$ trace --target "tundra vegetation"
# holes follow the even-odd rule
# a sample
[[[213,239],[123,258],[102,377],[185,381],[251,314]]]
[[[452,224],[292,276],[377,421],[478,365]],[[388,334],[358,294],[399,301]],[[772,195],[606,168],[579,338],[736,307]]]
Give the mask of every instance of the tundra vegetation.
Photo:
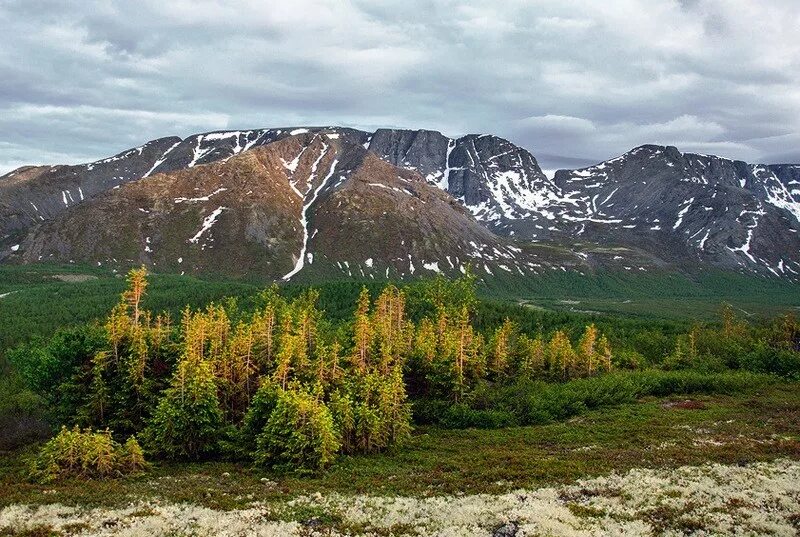
[[[156,460],[249,460],[260,467],[306,473],[327,468],[339,454],[371,454],[393,449],[409,440],[414,424],[456,428],[493,428],[546,423],[652,395],[732,393],[767,383],[771,374],[795,379],[800,373],[800,326],[791,314],[753,325],[739,318],[731,306],[722,306],[719,323],[693,325],[669,336],[626,326],[612,328],[615,344],[593,321],[576,330],[574,326],[532,329],[525,321],[479,309],[472,274],[453,281],[441,277],[401,288],[389,283],[379,289],[362,287],[347,319],[328,315],[319,306],[319,291],[311,287],[286,293],[274,285],[260,292],[252,307],[243,308],[232,298],[197,308],[185,307],[178,319],[146,309],[148,280],[145,268],[130,270],[125,291],[104,320],[60,331],[48,339],[38,339],[9,350],[8,359],[28,389],[43,402],[50,423],[69,427],[48,443],[31,466],[31,474],[45,480],[65,475],[106,476],[144,469],[143,453]]]
[[[339,534],[566,534],[617,529],[628,534],[724,532],[735,526],[754,533],[790,533],[797,524],[796,460],[800,456],[799,333],[794,315],[754,316],[727,304],[706,321],[546,310],[493,300],[470,274],[453,281],[441,278],[398,284],[387,282],[329,282],[316,287],[198,280],[132,270],[126,279],[98,279],[65,284],[42,283],[39,270],[12,273],[33,286],[18,285],[1,312],[25,303],[16,316],[3,316],[0,392],[0,535],[132,534],[236,534],[246,530],[278,535]],[[675,491],[689,482],[690,490],[678,498]]]

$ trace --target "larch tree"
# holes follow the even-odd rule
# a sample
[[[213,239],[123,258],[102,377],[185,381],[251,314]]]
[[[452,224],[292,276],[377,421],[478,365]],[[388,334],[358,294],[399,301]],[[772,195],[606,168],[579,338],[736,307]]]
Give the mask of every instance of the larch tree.
[[[352,362],[357,369],[362,372],[366,371],[370,361],[371,355],[371,348],[373,340],[372,325],[369,314],[370,306],[370,299],[369,292],[366,287],[363,287],[358,298],[353,327],[353,339],[354,345],[352,357]]]
[[[137,269],[132,269],[127,276],[127,288],[123,295],[123,301],[131,308],[133,317],[132,322],[136,325],[139,321],[141,300],[145,294],[147,286],[147,268],[143,266]]]
[[[578,344],[576,370],[581,375],[593,375],[597,369],[598,357],[597,341],[598,335],[598,331],[594,324],[588,324]]]
[[[532,379],[542,374],[545,368],[546,357],[545,356],[546,346],[540,334],[536,338],[532,339],[526,334],[522,334],[519,338],[518,347],[518,358],[517,367],[518,373],[522,378]]]
[[[553,335],[547,347],[547,355],[548,367],[552,375],[562,379],[567,379],[572,371],[575,360],[575,352],[569,339],[563,331],[557,330]]]
[[[608,372],[612,371],[612,353],[611,346],[606,336],[602,335],[599,339],[597,345],[597,354],[599,362],[599,369],[604,372]]]
[[[383,374],[388,374],[393,365],[401,361],[407,355],[409,348],[411,331],[405,318],[405,294],[393,285],[388,285],[381,293],[376,301],[371,323],[379,354],[379,371]]]
[[[431,365],[436,355],[437,347],[437,334],[435,325],[429,318],[425,317],[420,322],[416,330],[415,343],[416,354],[422,359],[423,364]]]
[[[297,338],[293,333],[293,325],[290,315],[284,317],[281,333],[281,339],[276,357],[276,365],[273,374],[273,379],[281,388],[286,389],[288,385],[289,380],[293,367],[293,360],[298,345]]]
[[[507,373],[515,341],[515,337],[516,327],[510,319],[506,318],[501,326],[496,329],[491,339],[488,360],[488,372],[492,375],[495,380],[503,379]]]

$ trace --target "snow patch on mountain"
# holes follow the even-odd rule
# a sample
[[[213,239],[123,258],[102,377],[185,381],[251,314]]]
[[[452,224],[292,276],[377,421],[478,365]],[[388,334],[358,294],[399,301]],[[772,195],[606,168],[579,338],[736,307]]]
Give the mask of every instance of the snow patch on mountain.
[[[203,234],[210,230],[226,207],[220,206],[205,218],[203,222],[200,230],[191,238],[189,240],[190,243],[198,243]]]

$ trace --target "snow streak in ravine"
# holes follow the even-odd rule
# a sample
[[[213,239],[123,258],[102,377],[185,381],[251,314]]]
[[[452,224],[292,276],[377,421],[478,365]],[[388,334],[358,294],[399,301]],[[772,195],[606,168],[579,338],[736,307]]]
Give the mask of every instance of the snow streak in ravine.
[[[281,279],[288,280],[302,269],[305,263],[309,237],[308,220],[308,211],[316,200],[320,192],[325,188],[329,181],[333,176],[338,159],[334,159],[327,175],[313,191],[309,199],[309,194],[313,187],[313,180],[316,173],[316,166],[327,153],[328,147],[329,146],[325,145],[320,156],[314,164],[311,174],[308,181],[308,188],[305,195],[306,203],[303,205],[301,215],[301,224],[303,228],[303,241],[301,251],[294,268]]]

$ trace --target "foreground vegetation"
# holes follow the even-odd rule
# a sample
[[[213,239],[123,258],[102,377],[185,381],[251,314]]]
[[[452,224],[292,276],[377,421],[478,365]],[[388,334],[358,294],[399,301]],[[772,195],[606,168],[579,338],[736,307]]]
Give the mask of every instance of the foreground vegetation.
[[[46,343],[26,345],[10,353],[10,359],[30,387],[45,397],[57,420],[87,427],[110,427],[118,434],[140,434],[152,454],[167,458],[192,460],[214,456],[247,456],[260,464],[288,469],[320,469],[331,463],[336,453],[377,452],[405,441],[412,427],[405,384],[421,395],[459,402],[480,381],[501,383],[513,378],[563,380],[611,371],[611,348],[593,325],[587,326],[576,350],[565,333],[558,329],[547,341],[540,335],[534,338],[520,332],[509,318],[496,328],[488,341],[471,324],[475,301],[471,276],[452,283],[439,278],[423,290],[428,313],[416,325],[406,317],[406,293],[389,284],[372,305],[368,289],[362,288],[351,324],[335,326],[317,307],[318,292],[310,289],[292,300],[283,299],[274,287],[261,294],[262,303],[252,314],[245,314],[232,302],[198,311],[184,310],[179,326],[173,327],[169,314],[154,315],[141,306],[148,285],[144,268],[129,273],[128,287],[104,324],[63,333]]]
[[[90,482],[77,478],[43,484],[27,480],[27,460],[37,451],[34,446],[23,448],[0,459],[0,505],[55,503],[70,505],[120,507],[132,502],[157,500],[222,509],[238,509],[259,501],[288,501],[298,496],[322,493],[422,496],[463,493],[501,494],[519,488],[534,489],[637,468],[669,468],[707,463],[744,464],[781,458],[800,458],[800,405],[797,382],[776,382],[726,395],[646,397],[636,402],[587,412],[570,420],[542,425],[489,430],[481,429],[451,430],[419,425],[405,447],[382,454],[341,456],[326,472],[303,476],[255,467],[250,462],[223,461],[195,463],[156,462],[147,473],[118,479]],[[313,512],[291,514],[308,518],[321,514]]]
[[[491,428],[548,423],[652,395],[733,393],[769,384],[769,374],[795,379],[800,371],[800,326],[791,314],[755,326],[739,319],[731,307],[723,307],[720,325],[696,325],[663,341],[642,330],[622,340],[623,348],[612,350],[611,340],[592,323],[584,326],[577,339],[564,327],[545,333],[541,326],[535,331],[508,316],[501,320],[484,311],[479,317],[474,281],[470,274],[453,282],[440,278],[403,290],[388,284],[374,300],[366,286],[361,290],[350,321],[331,319],[318,307],[319,292],[310,288],[287,298],[275,286],[261,292],[253,309],[242,309],[233,298],[197,311],[186,307],[176,323],[168,313],[154,314],[143,306],[149,282],[144,268],[129,273],[127,287],[105,321],[59,332],[53,338],[26,344],[9,353],[9,360],[27,387],[44,403],[52,422],[88,428],[85,433],[65,431],[45,447],[45,453],[65,448],[71,454],[94,439],[127,438],[139,451],[136,434],[152,457],[177,460],[244,459],[266,468],[286,470],[320,470],[330,465],[338,454],[379,453],[408,441],[414,421],[452,428]],[[68,458],[61,469],[52,455],[47,464],[34,464],[32,474],[49,479],[87,468]],[[92,432],[92,428],[114,431],[103,434]]]
[[[0,448],[8,449],[0,459],[0,535],[45,535],[137,531],[156,535],[220,533],[255,527],[267,534],[422,534],[514,531],[566,533],[594,528],[627,533],[722,531],[734,525],[756,532],[784,532],[797,525],[795,476],[800,455],[799,328],[793,315],[746,321],[734,307],[722,307],[715,322],[692,322],[544,311],[477,298],[475,281],[438,279],[404,286],[332,284],[316,289],[292,287],[266,289],[245,282],[233,298],[225,298],[225,284],[206,282],[171,298],[162,280],[134,270],[126,282],[114,280],[110,288],[123,293],[100,321],[91,316],[44,337],[7,336],[7,341],[27,341],[6,353],[0,383]],[[691,492],[678,492],[676,486],[689,483]],[[770,517],[752,515],[769,506]],[[646,488],[648,501],[636,500]]]

